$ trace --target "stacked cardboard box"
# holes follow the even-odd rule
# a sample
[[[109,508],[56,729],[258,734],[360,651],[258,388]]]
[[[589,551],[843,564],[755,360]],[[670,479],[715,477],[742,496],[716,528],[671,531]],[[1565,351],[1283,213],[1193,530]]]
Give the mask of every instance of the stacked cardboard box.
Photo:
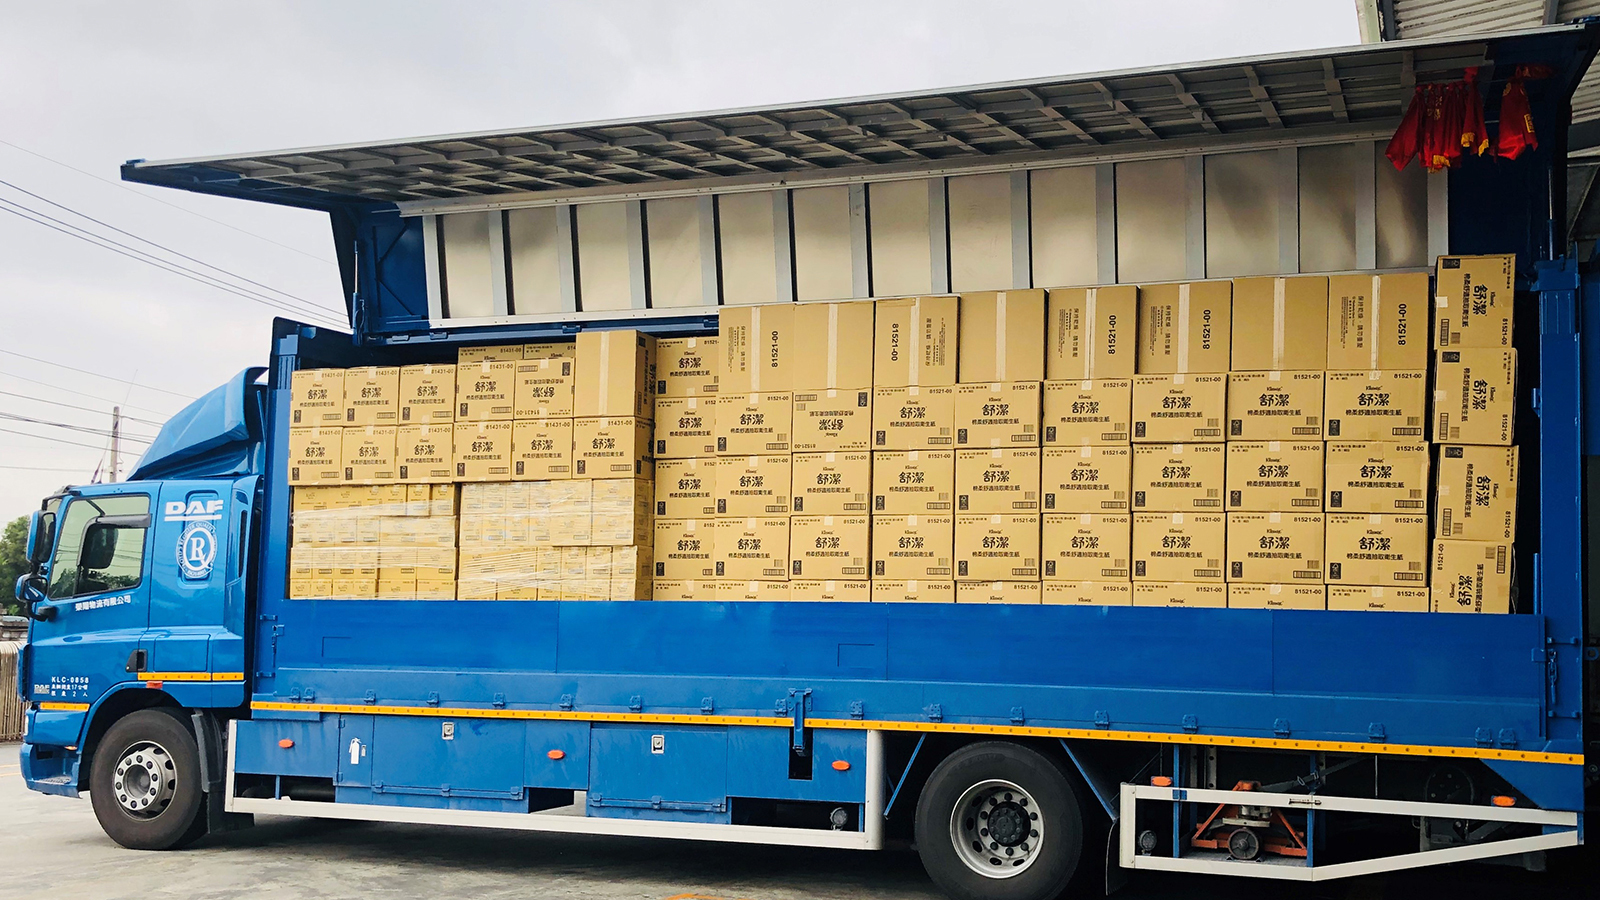
[[[296,487],[292,496],[288,596],[295,599],[348,599],[419,600],[454,599],[456,587],[456,486],[452,484],[392,484],[369,486]]]
[[[1437,350],[1432,438],[1437,454],[1434,530],[1431,559],[1431,610],[1438,612],[1505,613],[1513,612],[1512,574],[1517,508],[1519,453],[1513,442],[1517,356],[1513,341],[1514,257],[1508,256],[1441,257],[1436,272],[1434,328]]]

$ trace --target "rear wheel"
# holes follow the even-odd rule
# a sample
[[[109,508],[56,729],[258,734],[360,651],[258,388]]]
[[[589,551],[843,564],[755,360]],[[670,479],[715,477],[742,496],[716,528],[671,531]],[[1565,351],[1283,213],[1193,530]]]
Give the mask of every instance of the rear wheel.
[[[178,712],[163,708],[136,711],[113,724],[101,740],[93,758],[90,779],[91,804],[104,831],[116,842],[131,849],[158,850],[178,848],[204,835],[205,820],[200,815],[203,799],[197,743]]]
[[[933,771],[919,799],[915,825],[916,845],[928,875],[945,892],[958,900],[1048,900],[1062,893],[1076,871],[1082,853],[1083,827],[1077,798],[1064,772],[1054,761],[1026,747],[1002,742],[987,742],[964,747],[946,759]]]

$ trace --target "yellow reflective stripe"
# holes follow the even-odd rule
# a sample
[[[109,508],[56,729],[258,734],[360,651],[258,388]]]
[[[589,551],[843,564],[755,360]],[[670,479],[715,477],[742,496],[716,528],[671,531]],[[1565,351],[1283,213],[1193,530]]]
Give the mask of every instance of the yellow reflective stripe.
[[[806,725],[816,728],[1083,739],[1345,753],[1492,759],[1574,765],[1584,764],[1583,755],[1481,747],[1461,747],[1248,737],[1056,727],[878,720],[807,718]],[[778,716],[755,716],[625,713],[549,710],[526,710],[350,704],[324,704],[275,701],[253,701],[252,710],[271,711],[310,711],[327,713],[506,719],[791,727],[792,719]]]
[[[37,709],[41,710],[58,711],[87,711],[91,705],[87,703],[61,702],[55,701],[43,701],[36,704]]]
[[[144,672],[138,674],[138,680],[143,681],[205,682],[243,681],[243,673],[178,672]]]

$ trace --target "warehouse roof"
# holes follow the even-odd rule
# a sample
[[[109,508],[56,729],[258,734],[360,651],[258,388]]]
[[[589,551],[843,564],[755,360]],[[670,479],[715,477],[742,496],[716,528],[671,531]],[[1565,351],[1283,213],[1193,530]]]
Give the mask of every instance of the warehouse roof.
[[[695,181],[745,176],[771,180],[820,173],[854,174],[893,165],[965,166],[1157,148],[1175,142],[1268,138],[1291,130],[1385,128],[1399,120],[1416,82],[1459,79],[1465,66],[1486,67],[1485,81],[1516,63],[1540,62],[1557,67],[1559,89],[1569,93],[1595,52],[1596,29],[1572,24],[1476,36],[1439,37],[1218,61],[808,103],[155,162],[135,160],[122,167],[125,180],[310,208],[556,197],[622,189],[653,190]]]

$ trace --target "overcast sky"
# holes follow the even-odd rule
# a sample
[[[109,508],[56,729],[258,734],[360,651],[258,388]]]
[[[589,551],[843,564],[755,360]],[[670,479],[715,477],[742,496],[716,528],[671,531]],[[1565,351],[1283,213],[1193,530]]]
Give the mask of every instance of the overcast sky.
[[[0,197],[83,227],[102,228],[18,191],[17,187],[275,290],[334,309],[342,308],[327,219],[319,214],[143,187],[115,186],[60,164],[112,181],[128,158],[163,159],[818,99],[1354,44],[1358,40],[1353,0],[971,2],[859,0],[776,6],[751,2],[428,3],[414,2],[48,2],[0,0],[0,179]],[[0,522],[24,513],[61,484],[87,482],[105,458],[103,435],[19,421],[16,416],[98,430],[109,427],[111,403],[124,403],[131,435],[151,437],[162,419],[245,366],[267,361],[270,308],[0,213]],[[100,378],[24,358],[16,353],[97,373]],[[125,473],[144,444],[133,443]]]

